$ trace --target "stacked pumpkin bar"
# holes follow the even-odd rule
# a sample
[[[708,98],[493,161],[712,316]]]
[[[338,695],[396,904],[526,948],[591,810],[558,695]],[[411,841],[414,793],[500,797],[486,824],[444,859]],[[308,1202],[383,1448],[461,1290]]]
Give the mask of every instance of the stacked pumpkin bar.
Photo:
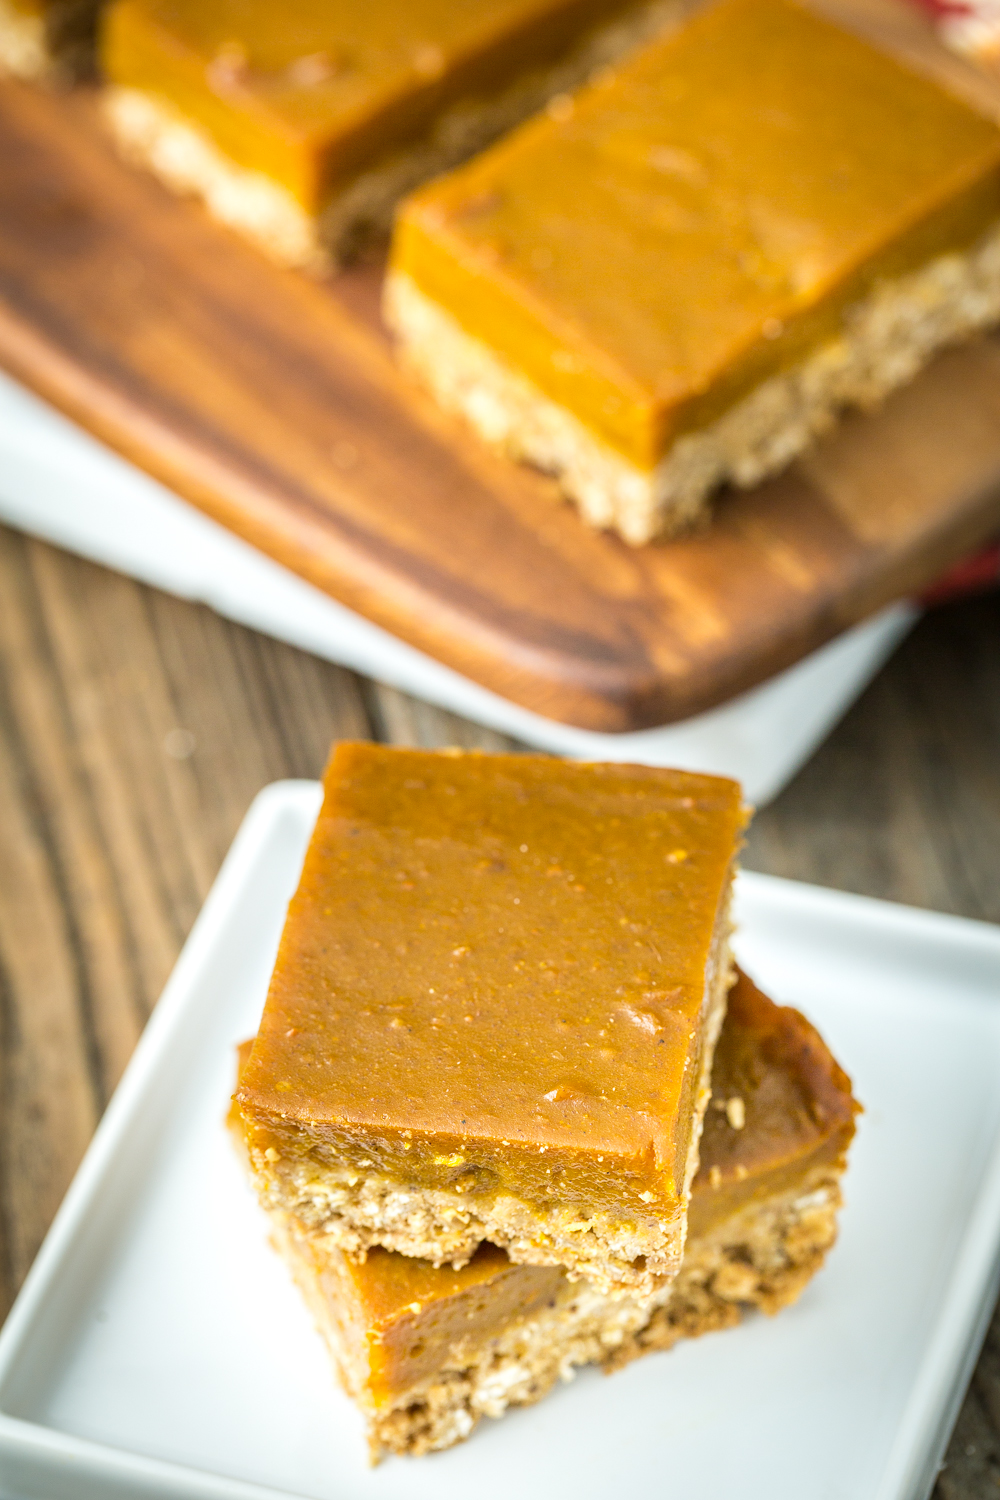
[[[289,913],[260,1030],[243,1063],[232,1120],[281,1249],[330,1344],[343,1383],[368,1416],[373,1454],[430,1451],[464,1438],[480,1415],[535,1399],[576,1364],[624,1359],[733,1320],[744,1302],[774,1309],[795,1295],[832,1240],[844,1152],[854,1126],[850,1086],[809,1026],[741,980],[716,1064],[716,1096],[697,1165],[712,1068],[731,981],[728,900],[744,818],[738,785],[724,779],[641,767],[567,764],[541,758],[407,751],[341,744],[327,771],[324,802]]]

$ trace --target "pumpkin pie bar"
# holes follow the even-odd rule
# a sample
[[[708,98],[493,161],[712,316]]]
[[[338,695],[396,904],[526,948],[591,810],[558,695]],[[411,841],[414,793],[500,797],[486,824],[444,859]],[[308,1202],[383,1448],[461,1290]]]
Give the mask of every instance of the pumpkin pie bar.
[[[97,21],[101,0],[0,0],[0,72],[32,81],[67,83],[89,76],[94,68]]]
[[[106,99],[112,126],[126,154],[150,167],[175,190],[200,195],[215,216],[248,235],[284,263],[312,266],[348,258],[367,237],[387,231],[400,194],[467,156],[662,27],[680,0],[491,0],[366,0],[282,0],[115,0],[102,25],[101,64],[111,88]]]
[[[425,752],[342,742],[326,772],[324,800],[287,919],[260,1029],[239,1090],[254,1171],[264,1207],[286,1211],[360,1260],[375,1245],[460,1268],[487,1239],[521,1263],[561,1266],[602,1286],[651,1286],[679,1268],[712,1058],[731,981],[728,903],[745,816],[738,785],[728,779],[639,766],[565,763],[546,757]]]
[[[365,1413],[373,1460],[391,1452],[418,1455],[463,1440],[483,1415],[499,1417],[507,1407],[532,1403],[581,1365],[599,1363],[609,1370],[678,1340],[734,1325],[750,1307],[773,1314],[796,1299],[834,1242],[840,1185],[857,1107],[848,1080],[812,1026],[794,1009],[775,1006],[742,974],[733,989],[715,1057],[712,1095],[689,1212],[689,1236],[680,1275],[649,1294],[608,1295],[553,1268],[514,1265],[502,1251],[486,1243],[460,1271],[374,1249],[362,1265],[350,1260],[335,1244],[283,1214],[273,1217],[274,1243],[290,1267],[328,1344],[343,1386]],[[242,1143],[243,1123],[237,1110],[231,1118],[237,1141]]]
[[[406,362],[447,408],[461,413],[492,444],[555,475],[591,525],[615,529],[632,544],[677,532],[704,515],[708,496],[725,482],[748,487],[785,466],[847,406],[870,407],[910,378],[942,347],[1000,319],[1000,129],[934,83],[789,0],[723,0],[528,123],[475,160],[417,192],[400,208],[384,307]]]

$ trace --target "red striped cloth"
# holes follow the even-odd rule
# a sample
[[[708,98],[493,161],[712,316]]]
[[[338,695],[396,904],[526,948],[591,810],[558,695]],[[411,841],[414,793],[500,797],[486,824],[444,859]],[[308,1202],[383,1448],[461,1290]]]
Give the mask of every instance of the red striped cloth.
[[[960,596],[982,592],[1000,585],[1000,539],[951,567],[919,596],[919,602],[928,605],[934,605]]]
[[[992,68],[1000,67],[1000,0],[910,0],[919,8],[932,17],[942,40],[950,48]]]

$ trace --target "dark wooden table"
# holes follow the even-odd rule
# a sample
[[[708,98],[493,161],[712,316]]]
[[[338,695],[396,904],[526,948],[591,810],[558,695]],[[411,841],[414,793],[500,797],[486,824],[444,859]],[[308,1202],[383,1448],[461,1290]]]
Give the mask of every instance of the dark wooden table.
[[[159,593],[0,527],[0,1315],[7,1311],[253,795],[274,778],[319,775],[333,737],[356,736],[400,743],[508,748],[513,742]],[[795,782],[754,823],[745,862],[749,867],[987,920],[1000,921],[1000,594],[942,607],[925,619]],[[972,1500],[1000,1494],[1000,1322],[995,1318],[935,1492],[939,1500]]]

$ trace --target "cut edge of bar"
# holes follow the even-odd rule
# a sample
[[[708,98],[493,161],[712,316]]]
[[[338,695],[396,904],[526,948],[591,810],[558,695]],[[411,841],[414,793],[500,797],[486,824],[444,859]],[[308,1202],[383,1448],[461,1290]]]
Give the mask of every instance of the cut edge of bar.
[[[391,1453],[419,1456],[465,1440],[484,1416],[498,1418],[510,1407],[535,1403],[559,1381],[569,1381],[582,1366],[598,1363],[608,1373],[648,1353],[671,1348],[677,1341],[734,1326],[751,1307],[773,1314],[796,1300],[835,1242],[841,1197],[839,1182],[845,1162],[814,1168],[800,1185],[761,1203],[751,1204],[690,1244],[680,1274],[673,1283],[660,1285],[649,1294],[609,1295],[584,1282],[566,1282],[555,1302],[524,1317],[470,1355],[458,1349],[436,1374],[379,1408],[364,1391],[320,1285],[310,1232],[281,1214],[273,1216],[276,1246],[295,1278],[332,1357],[341,1385],[365,1412],[373,1463]]]
[[[936,353],[1000,321],[1000,225],[995,225],[969,249],[938,256],[910,274],[878,284],[869,296],[845,312],[841,335],[820,345],[806,360],[763,382],[710,425],[679,437],[656,467],[644,470],[615,450],[481,341],[465,331],[446,309],[424,294],[406,273],[390,269],[384,293],[385,319],[397,338],[401,362],[432,393],[441,407],[465,419],[488,444],[555,477],[591,527],[616,530],[631,546],[679,534],[706,518],[709,496],[727,482],[746,489],[781,470],[831,427],[845,408],[875,409],[891,392],[911,381]]]

